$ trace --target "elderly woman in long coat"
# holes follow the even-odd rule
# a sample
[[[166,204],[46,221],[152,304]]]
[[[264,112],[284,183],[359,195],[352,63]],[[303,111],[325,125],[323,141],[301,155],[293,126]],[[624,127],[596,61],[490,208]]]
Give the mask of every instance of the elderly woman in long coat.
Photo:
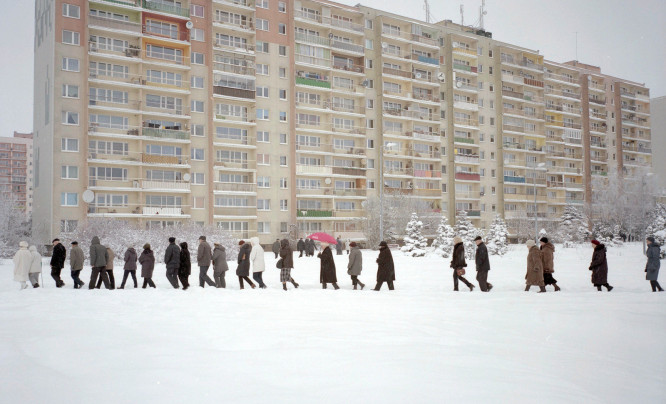
[[[456,236],[453,241],[454,245],[450,266],[453,270],[454,291],[458,291],[459,280],[466,284],[466,285],[472,292],[475,286],[464,278],[461,274],[464,274],[464,268],[467,267],[465,258],[464,243],[460,237]]]
[[[279,254],[280,256],[279,264],[278,268],[280,269],[280,280],[283,284],[283,288],[285,291],[287,290],[286,283],[291,282],[297,289],[299,286],[291,276],[290,273],[294,266],[293,259],[293,251],[290,244],[287,238],[281,240],[281,246]]]
[[[378,292],[385,281],[388,284],[389,290],[394,290],[395,272],[393,258],[386,242],[382,241],[379,248],[379,255],[376,261],[378,265],[377,278],[377,283],[374,290]]]
[[[605,245],[596,240],[592,240],[591,243],[594,247],[592,261],[588,269],[592,272],[591,281],[598,291],[602,291],[602,286],[606,287],[609,292],[614,288],[609,285],[607,280],[608,270]]]
[[[226,250],[224,246],[216,242],[214,246],[212,257],[214,279],[216,288],[226,288],[226,283],[225,276],[227,271],[229,270],[226,257]]]
[[[249,279],[250,267],[250,256],[252,247],[249,243],[245,243],[242,239],[239,243],[240,247],[240,250],[238,254],[237,261],[238,265],[236,270],[236,274],[239,279],[240,289],[244,289],[244,280],[250,285],[253,290],[257,286]]]
[[[536,245],[535,241],[530,239],[525,243],[529,251],[527,258],[527,272],[525,277],[526,281],[526,286],[525,291],[529,291],[530,287],[535,285],[540,287],[539,293],[546,292],[544,278],[543,266],[540,249]]]
[[[149,284],[153,288],[157,287],[156,286],[152,279],[153,274],[154,270],[155,259],[154,254],[149,243],[147,243],[143,246],[143,250],[139,258],[139,262],[141,266],[141,275],[144,279],[142,288],[146,288]]]
[[[320,282],[322,285],[322,289],[327,289],[327,283],[332,283],[335,290],[339,289],[337,283],[336,268],[331,249],[328,243],[322,242],[322,250],[317,256],[320,260]]]
[[[366,286],[357,278],[361,274],[362,268],[362,254],[359,246],[355,242],[351,242],[350,245],[351,250],[349,255],[348,268],[348,273],[351,277],[354,290],[357,290],[357,286],[360,286],[361,290]]]
[[[555,291],[560,291],[560,288],[557,284],[557,280],[553,277],[554,269],[554,256],[555,246],[545,237],[540,238],[540,247],[544,276],[544,280],[545,286],[552,285],[554,286]]]
[[[646,280],[649,280],[652,288],[652,292],[660,291],[664,291],[664,290],[657,281],[660,267],[660,247],[655,241],[655,237],[648,237],[646,241],[648,246],[646,254],[648,260],[646,264]]]
[[[33,288],[39,288],[39,277],[42,272],[42,258],[41,254],[37,250],[36,245],[31,245],[29,248],[32,258],[31,263],[31,267],[29,273],[29,278]]]
[[[19,244],[19,250],[15,254],[13,258],[14,268],[14,280],[21,283],[21,289],[25,289],[28,287],[27,284],[28,279],[32,261],[32,256],[28,249],[29,244],[25,241],[21,241]]]

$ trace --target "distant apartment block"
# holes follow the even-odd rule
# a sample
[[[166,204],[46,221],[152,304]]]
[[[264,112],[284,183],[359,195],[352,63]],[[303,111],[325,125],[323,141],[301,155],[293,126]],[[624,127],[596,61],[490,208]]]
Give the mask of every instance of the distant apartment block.
[[[33,169],[32,164],[33,146],[32,133],[24,133],[14,132],[13,137],[0,137],[0,193],[3,200],[11,200],[15,202],[19,208],[25,211],[27,217],[30,217],[32,210],[32,187]]]

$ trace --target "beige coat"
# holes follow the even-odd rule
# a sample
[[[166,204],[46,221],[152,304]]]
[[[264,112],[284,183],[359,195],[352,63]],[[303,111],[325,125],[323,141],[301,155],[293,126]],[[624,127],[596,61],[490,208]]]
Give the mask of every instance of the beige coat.
[[[24,241],[19,242],[20,249],[16,253],[13,258],[14,268],[14,280],[18,282],[28,282],[28,275],[31,267],[32,257],[31,253],[28,250],[28,243]]]
[[[105,269],[108,270],[112,270],[114,269],[113,266],[115,255],[111,248],[109,248],[107,247],[108,258]]]
[[[543,268],[543,273],[554,273],[554,249],[555,249],[553,244],[549,242],[542,246],[540,252],[541,250],[541,256]]]
[[[527,261],[527,272],[525,277],[526,281],[526,285],[530,285],[545,286],[543,274],[543,266],[541,258],[541,252],[537,246],[532,246],[529,250]]]

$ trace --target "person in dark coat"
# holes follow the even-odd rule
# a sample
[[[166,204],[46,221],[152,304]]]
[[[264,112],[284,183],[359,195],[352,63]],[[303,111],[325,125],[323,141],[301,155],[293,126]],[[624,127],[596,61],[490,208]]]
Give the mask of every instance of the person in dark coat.
[[[175,289],[179,289],[179,284],[177,275],[180,264],[180,249],[175,243],[175,238],[170,236],[169,241],[169,245],[165,251],[164,262],[166,265],[166,276],[171,284]]]
[[[51,275],[54,280],[56,284],[56,287],[60,288],[65,285],[61,278],[61,271],[64,267],[65,262],[66,258],[66,251],[65,247],[61,244],[59,239],[57,238],[52,241],[53,247],[52,256],[50,261],[51,271]]]
[[[658,277],[660,266],[660,246],[656,242],[654,237],[647,237],[646,242],[648,247],[646,252],[647,260],[645,271],[646,273],[646,280],[649,280],[652,288],[652,292],[661,291],[665,291],[658,282]]]
[[[593,255],[589,270],[592,271],[591,281],[598,291],[602,291],[602,286],[606,287],[609,292],[614,288],[607,283],[608,268],[606,254],[606,249],[605,245],[596,240],[592,240],[591,242],[594,247]]]
[[[389,290],[394,290],[395,272],[393,258],[387,243],[385,241],[381,241],[379,246],[379,255],[376,261],[378,265],[377,276],[377,284],[373,290],[379,291],[385,281],[388,285]]]
[[[488,292],[492,289],[493,285],[487,282],[488,273],[490,269],[489,258],[487,248],[481,237],[477,236],[474,240],[477,246],[477,248],[475,256],[475,260],[477,275],[476,279],[482,292]]]
[[[83,250],[79,246],[77,241],[72,241],[70,251],[70,258],[71,276],[74,282],[74,288],[78,289],[82,288],[85,284],[80,278],[80,273],[83,268],[84,260],[84,255]]]
[[[306,256],[313,257],[314,257],[315,247],[315,242],[311,239],[306,239],[305,244],[306,252]]]
[[[149,285],[153,288],[157,287],[156,286],[152,279],[154,269],[155,259],[153,252],[151,248],[150,244],[146,243],[143,247],[143,250],[139,258],[139,262],[142,268],[141,275],[144,279],[143,287],[144,289]]]
[[[278,258],[280,249],[280,241],[281,240],[277,239],[276,240],[272,245],[272,251],[274,254],[276,259]]]
[[[180,242],[180,255],[178,273],[178,277],[183,286],[183,290],[187,290],[190,287],[188,279],[191,273],[191,259],[189,250],[186,242]]]
[[[458,291],[459,280],[466,284],[472,292],[475,286],[468,281],[462,276],[464,273],[464,268],[467,267],[465,256],[464,245],[462,239],[457,236],[454,239],[454,247],[452,255],[452,259],[450,265],[453,270],[453,275],[454,291]]]
[[[214,243],[214,248],[212,258],[214,273],[215,284],[217,288],[226,288],[226,284],[225,277],[227,271],[229,270],[226,257],[226,250],[224,246],[219,243]]]
[[[136,251],[133,247],[129,247],[125,252],[124,257],[124,272],[122,281],[119,289],[124,289],[127,279],[130,274],[134,283],[135,290],[138,286],[136,274],[138,257]]]
[[[108,250],[105,246],[101,244],[98,236],[93,236],[89,250],[90,265],[92,266],[91,277],[89,284],[89,289],[93,289],[96,287],[98,276],[100,276],[106,288],[111,290],[111,286],[106,267],[109,259]]]
[[[236,270],[236,274],[239,279],[240,289],[244,289],[244,280],[250,285],[253,290],[257,286],[249,279],[250,267],[250,263],[251,245],[242,240],[239,242],[240,250],[238,254],[237,261],[238,265]]]
[[[342,255],[343,253],[343,242],[340,236],[338,236],[336,240],[336,254],[338,255]]]
[[[305,251],[305,243],[303,239],[304,238],[300,238],[297,243],[297,251],[300,253],[299,258],[303,256],[303,252]]]
[[[333,257],[332,252],[328,243],[322,242],[322,250],[317,256],[320,260],[320,282],[322,285],[322,289],[327,289],[327,283],[331,283],[336,291],[338,289],[335,263]]]
[[[357,290],[357,286],[360,286],[361,290],[366,286],[357,278],[361,274],[362,268],[362,254],[359,246],[354,242],[350,242],[350,248],[351,250],[349,255],[348,268],[348,273],[351,277],[354,290]]]
[[[541,253],[534,240],[531,239],[526,241],[526,247],[528,248],[527,265],[527,270],[525,278],[526,280],[526,286],[525,291],[527,292],[534,285],[539,286],[540,289],[538,293],[546,292],[543,273],[543,266],[541,257]]]
[[[206,274],[210,266],[212,258],[212,253],[210,245],[206,242],[206,237],[202,235],[199,238],[199,245],[197,251],[197,263],[200,269],[199,276],[199,283],[202,288],[207,284],[210,286],[216,286],[216,283]]]
[[[553,277],[554,269],[554,252],[555,248],[553,244],[549,242],[548,238],[542,237],[540,240],[540,247],[542,263],[544,275],[544,280],[545,286],[552,285],[554,286],[555,291],[560,291],[560,288],[557,284],[557,280]]]
[[[280,280],[283,285],[283,290],[287,291],[286,283],[291,282],[297,289],[299,286],[291,276],[290,273],[294,266],[293,259],[293,251],[288,239],[281,239],[281,246],[279,254],[282,262],[280,266]]]

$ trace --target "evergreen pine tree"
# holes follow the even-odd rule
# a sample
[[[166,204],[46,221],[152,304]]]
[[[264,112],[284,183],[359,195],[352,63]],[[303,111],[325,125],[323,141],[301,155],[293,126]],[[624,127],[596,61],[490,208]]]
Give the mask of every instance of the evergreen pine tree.
[[[489,254],[494,255],[504,255],[507,251],[507,240],[508,230],[506,224],[500,215],[496,215],[491,224],[486,239],[486,243]]]
[[[575,244],[583,243],[589,234],[587,227],[587,221],[581,212],[575,206],[566,206],[560,222],[559,229],[565,247],[569,247]]]
[[[412,213],[411,219],[408,223],[405,231],[406,235],[404,238],[405,245],[400,250],[406,254],[413,257],[421,257],[426,255],[427,239],[422,234],[423,223],[418,218],[417,213]]]
[[[453,239],[455,235],[453,227],[449,224],[446,216],[442,216],[440,223],[437,230],[437,238],[433,241],[432,246],[435,250],[435,253],[445,258],[447,258],[451,255],[453,246]]]
[[[465,248],[466,259],[471,260],[474,258],[476,247],[474,240],[476,236],[482,235],[481,231],[475,228],[467,216],[467,212],[463,210],[457,214],[454,229],[455,236],[461,237]]]

